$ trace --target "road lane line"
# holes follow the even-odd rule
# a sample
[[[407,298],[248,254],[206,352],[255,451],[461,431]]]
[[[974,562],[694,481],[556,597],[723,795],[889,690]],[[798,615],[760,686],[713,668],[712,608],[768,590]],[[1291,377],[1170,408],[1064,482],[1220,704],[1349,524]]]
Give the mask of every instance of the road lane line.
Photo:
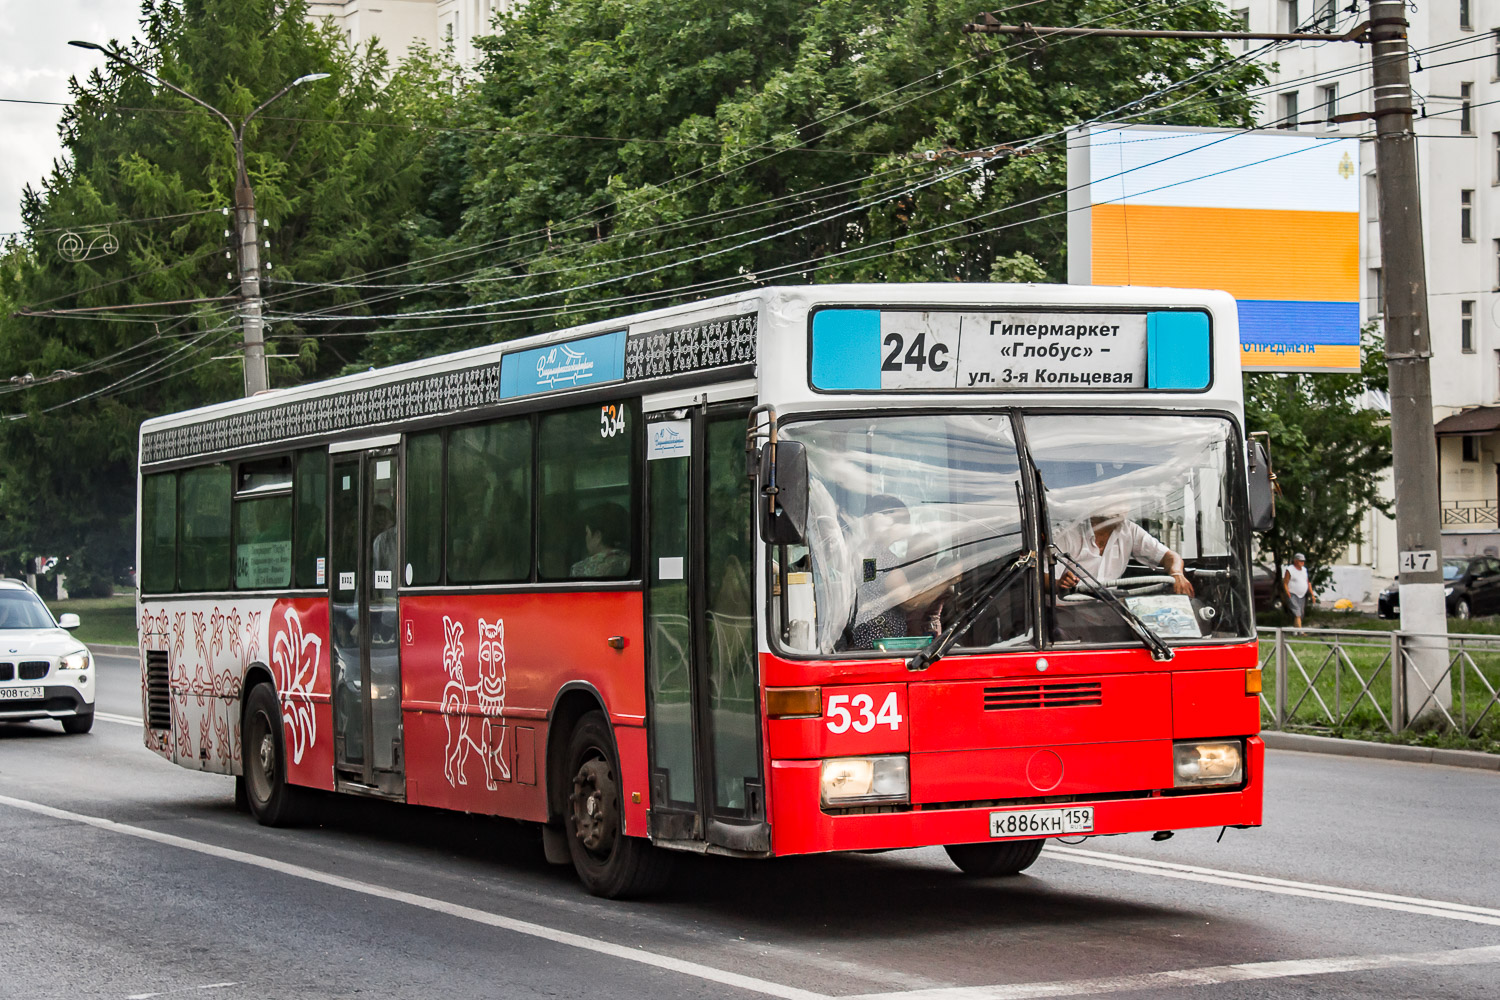
[[[1434,900],[1388,895],[1313,883],[1299,883],[1240,873],[1157,862],[1145,862],[1127,856],[1049,847],[1042,857],[1102,868],[1244,889],[1275,894],[1301,897],[1496,926],[1500,926],[1500,910]]]
[[[1303,882],[1137,857],[1082,849],[1060,845],[1048,845],[1048,856],[1063,855],[1077,857],[1089,857],[1124,862],[1161,869],[1233,878],[1241,881],[1336,893],[1356,897],[1404,903],[1477,914],[1500,917],[1500,909],[1496,909],[1444,901],[1398,895],[1324,884]]]
[[[143,722],[141,719],[125,715],[105,712],[96,710],[94,714],[97,720],[138,727],[142,726]]]
[[[1138,974],[1106,978],[969,987],[955,987],[844,997],[839,1000],[1036,1000],[1040,998],[1087,996],[1178,987],[1187,987],[1399,968],[1500,964],[1500,945],[1435,952],[1338,957],[1262,962]]]
[[[322,872],[307,867],[89,815],[82,814],[0,794],[0,803],[17,809],[247,865],[360,894],[396,902],[516,933],[784,1000],[830,1000],[826,995],[719,969],[670,956],[616,944],[450,902]]]

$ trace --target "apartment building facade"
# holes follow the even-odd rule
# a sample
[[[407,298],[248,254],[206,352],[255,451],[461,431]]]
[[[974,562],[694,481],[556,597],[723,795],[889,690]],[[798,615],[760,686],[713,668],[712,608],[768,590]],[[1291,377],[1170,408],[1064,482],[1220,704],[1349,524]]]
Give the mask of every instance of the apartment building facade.
[[[353,44],[360,45],[377,38],[395,60],[399,60],[413,44],[423,43],[436,50],[451,45],[456,60],[465,64],[474,62],[478,54],[473,42],[476,36],[490,33],[494,14],[513,5],[513,0],[309,0],[309,16],[315,20],[331,19]]]

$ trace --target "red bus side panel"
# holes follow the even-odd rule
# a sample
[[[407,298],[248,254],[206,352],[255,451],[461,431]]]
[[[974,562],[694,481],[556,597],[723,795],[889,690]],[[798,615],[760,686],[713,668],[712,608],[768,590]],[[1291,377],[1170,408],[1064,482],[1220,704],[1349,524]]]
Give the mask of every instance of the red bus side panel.
[[[404,596],[401,602],[402,681],[409,802],[425,805],[541,821],[546,819],[545,766],[549,716],[560,690],[567,685],[597,692],[615,728],[621,760],[627,829],[644,832],[649,802],[644,739],[645,695],[642,595],[635,591],[443,595]],[[621,650],[608,645],[612,636],[624,639]]]

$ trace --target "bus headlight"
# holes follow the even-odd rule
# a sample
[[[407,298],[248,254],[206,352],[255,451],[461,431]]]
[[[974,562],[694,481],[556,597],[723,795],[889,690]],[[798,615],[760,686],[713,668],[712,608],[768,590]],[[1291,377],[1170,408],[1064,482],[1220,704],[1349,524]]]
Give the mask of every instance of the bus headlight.
[[[906,803],[909,798],[909,772],[908,759],[904,756],[883,756],[877,757],[843,758],[826,760],[822,763],[820,784],[822,804],[837,806],[882,803]]]
[[[1238,741],[1216,742],[1185,741],[1174,744],[1174,787],[1197,787],[1240,784],[1244,773],[1241,745]]]

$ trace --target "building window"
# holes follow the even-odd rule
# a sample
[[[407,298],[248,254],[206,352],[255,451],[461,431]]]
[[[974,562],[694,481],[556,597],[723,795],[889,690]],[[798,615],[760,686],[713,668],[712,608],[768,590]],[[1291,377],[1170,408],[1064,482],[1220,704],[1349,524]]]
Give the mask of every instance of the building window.
[[[1461,349],[1463,353],[1469,354],[1476,353],[1473,339],[1473,321],[1475,304],[1475,300],[1462,300],[1461,305]]]
[[[1281,119],[1279,127],[1291,130],[1298,130],[1298,91],[1292,91],[1280,94],[1280,101]]]
[[[1492,74],[1492,79],[1500,79],[1500,29],[1492,29],[1492,39],[1494,47],[1495,61],[1495,65]]]
[[[1473,200],[1474,192],[1470,189],[1461,190],[1460,223],[1461,239],[1466,242],[1474,242],[1472,218],[1473,212]]]
[[[1476,463],[1480,460],[1479,455],[1479,440],[1477,436],[1469,435],[1465,435],[1461,438],[1462,446],[1462,461],[1468,463]]]
[[[1317,24],[1320,29],[1326,31],[1331,31],[1337,19],[1337,0],[1318,0],[1317,13]]]
[[[1473,30],[1471,11],[1471,4],[1472,0],[1458,0],[1459,10],[1458,15],[1459,27],[1464,30]]]
[[[1278,15],[1279,21],[1278,32],[1295,32],[1300,23],[1298,11],[1298,0],[1280,0],[1278,7]]]
[[[1368,289],[1374,305],[1374,316],[1383,318],[1384,308],[1382,268],[1370,268],[1368,274]]]
[[[1472,83],[1462,83],[1460,87],[1460,133],[1467,135],[1473,135],[1472,106]]]
[[[1492,178],[1492,184],[1500,184],[1500,132],[1492,133],[1493,147],[1492,162],[1494,170]]]
[[[1371,221],[1379,220],[1379,196],[1378,177],[1374,171],[1365,175],[1365,188],[1366,218]]]
[[[1339,127],[1332,119],[1337,115],[1338,89],[1337,84],[1319,87],[1319,101],[1324,121],[1324,127],[1329,130],[1335,130]]]
[[[1249,8],[1239,8],[1231,11],[1231,17],[1234,24],[1234,30],[1246,32],[1250,31],[1250,13]],[[1249,50],[1250,44],[1250,39],[1242,39],[1237,42],[1239,52],[1245,52]]]

